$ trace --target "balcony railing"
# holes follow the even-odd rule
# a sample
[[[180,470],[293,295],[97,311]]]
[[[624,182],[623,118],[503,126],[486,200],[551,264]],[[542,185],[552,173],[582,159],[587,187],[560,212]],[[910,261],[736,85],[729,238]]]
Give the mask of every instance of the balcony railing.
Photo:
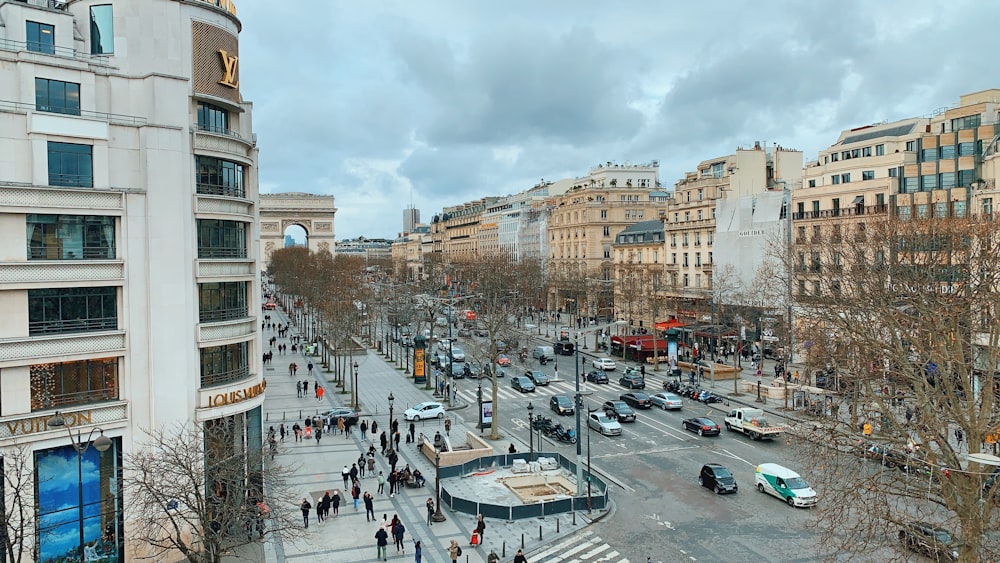
[[[49,185],[60,187],[78,187],[93,188],[93,175],[83,174],[69,174],[49,173]]]
[[[205,310],[199,311],[199,318],[200,322],[217,322],[233,320],[249,317],[247,305],[230,308]]]
[[[198,259],[229,258],[247,258],[247,249],[244,247],[198,247]]]
[[[75,111],[71,114],[60,112],[46,112],[35,105],[36,104],[11,101],[7,100],[0,100],[0,110],[25,112],[34,111],[57,114],[61,116],[80,117],[98,120],[116,124],[132,126],[142,126],[147,124],[146,118],[136,116],[99,112],[84,110]]]
[[[214,195],[238,198],[246,198],[246,193],[244,186],[231,186],[201,183],[197,183],[197,193],[203,195]]]
[[[201,377],[201,387],[204,388],[219,386],[235,382],[249,378],[252,375],[248,366],[244,366],[236,369],[221,372],[211,373],[203,373]]]
[[[110,66],[110,58],[106,55],[93,55],[70,48],[40,43],[41,42],[26,42],[0,38],[0,50],[13,51],[13,52],[24,51],[75,59],[87,63],[106,67]]]
[[[817,211],[806,211],[793,213],[793,220],[797,220],[827,218],[849,216],[873,215],[884,214],[888,212],[888,204],[880,205],[847,207],[836,209],[829,209]]]
[[[118,322],[117,317],[109,317],[105,318],[94,318],[38,321],[29,322],[29,334],[33,336],[47,334],[59,334],[113,330],[118,329]]]
[[[196,131],[229,137],[235,139],[252,146],[256,146],[256,134],[252,135],[252,137],[248,139],[237,132],[226,128],[195,123],[193,127]]]
[[[74,406],[114,401],[118,401],[118,391],[116,386],[103,389],[97,389],[71,393],[52,393],[45,391],[36,396],[32,396],[31,405],[31,411],[47,410],[69,406]]]
[[[28,260],[84,260],[91,259],[100,260],[115,259],[115,250],[113,246],[103,245],[84,245],[80,247],[81,251],[80,256],[70,252],[65,252],[63,248],[56,246],[53,248],[43,245],[33,245],[28,247]]]

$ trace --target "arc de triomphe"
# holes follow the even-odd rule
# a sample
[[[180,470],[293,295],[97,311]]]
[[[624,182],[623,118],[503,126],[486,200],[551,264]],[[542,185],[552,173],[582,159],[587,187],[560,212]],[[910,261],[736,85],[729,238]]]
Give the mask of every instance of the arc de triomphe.
[[[284,234],[287,227],[297,225],[306,230],[308,249],[314,252],[324,250],[335,253],[334,217],[337,210],[335,206],[333,196],[319,195],[297,192],[271,194],[260,194],[259,199],[260,242],[261,264],[266,269],[270,256],[273,251],[284,247]]]

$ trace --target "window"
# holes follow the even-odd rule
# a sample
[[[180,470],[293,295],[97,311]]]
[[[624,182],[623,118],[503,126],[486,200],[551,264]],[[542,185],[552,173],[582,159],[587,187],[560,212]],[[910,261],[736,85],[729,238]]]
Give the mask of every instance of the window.
[[[682,236],[682,243],[684,247],[688,246],[689,242],[689,234],[687,233],[683,233]]]
[[[710,246],[714,244],[714,232],[710,231],[708,234],[708,245]]]
[[[849,151],[842,151],[841,154],[841,158],[845,160],[847,160],[851,158],[851,152]]]
[[[26,214],[27,254],[29,260],[115,259],[115,218],[107,216],[59,215]]]
[[[689,254],[687,253],[683,253],[683,263],[682,263],[684,267],[688,267],[689,265],[689,258],[688,260]]]
[[[898,168],[893,167],[888,169],[888,176],[891,177],[897,177],[898,175]]]
[[[957,131],[963,129],[970,129],[979,127],[981,123],[981,115],[979,114],[951,119],[952,131]]]
[[[956,145],[947,145],[939,147],[939,159],[948,159],[955,158],[956,154]]]
[[[37,364],[30,367],[31,411],[45,410],[74,405],[90,404],[118,399],[118,385],[117,374],[118,362],[116,358],[105,358],[70,362]]]
[[[904,178],[901,193],[911,193],[919,191],[919,178],[915,177],[907,177],[909,178]]]
[[[909,220],[911,217],[911,208],[908,206],[897,206],[896,210],[896,214],[899,219],[904,220]]]
[[[241,222],[210,219],[198,219],[197,223],[198,231],[198,259],[213,258],[247,258],[246,224]]]
[[[841,174],[841,182],[845,184],[850,183],[851,179],[851,174],[849,173],[843,173],[845,174]]]
[[[690,217],[690,212],[685,212],[684,216],[684,220],[685,222],[689,222],[691,220]]]
[[[229,112],[224,108],[211,104],[203,102],[198,102],[197,121],[199,129],[216,133],[229,134]]]
[[[688,287],[690,286],[689,279],[689,274],[685,273],[683,276],[683,287]]]
[[[861,150],[860,148],[856,148],[851,150],[851,158],[859,158],[861,155]]]
[[[870,147],[864,147],[862,150],[862,156],[867,157],[873,156],[872,155],[872,147],[868,146]]]
[[[699,252],[695,254],[695,266],[697,267],[701,267],[702,265],[701,257],[701,253]]]
[[[674,223],[678,223],[679,221],[679,213],[674,212]]]
[[[921,219],[926,219],[928,216],[929,209],[927,204],[918,204],[914,207],[916,207],[916,216]]]
[[[709,251],[711,252],[708,252],[708,264],[712,264],[713,262],[713,252]]]
[[[993,215],[992,198],[984,198],[982,201],[982,211],[983,215]]]
[[[885,205],[885,194],[883,193],[877,193],[876,196],[876,206],[881,207]]]
[[[936,202],[933,206],[933,216],[936,218],[946,218],[948,215],[948,209],[949,205],[948,202]]]
[[[938,153],[936,148],[928,148],[922,150],[920,154],[920,160],[925,162],[929,162],[938,160]]]
[[[911,140],[906,142],[905,147],[905,151],[910,152],[914,152],[916,149],[916,142],[915,140]]]
[[[672,233],[671,236],[671,246],[676,248],[677,244],[677,237],[676,233]]]
[[[607,219],[608,215],[608,213],[606,209],[602,209],[600,213],[601,220],[602,219]]]
[[[244,379],[250,375],[249,368],[248,341],[223,346],[204,348],[200,350],[201,360],[201,387],[209,387],[228,383]]]
[[[243,186],[243,165],[238,163],[207,156],[195,156],[195,162],[198,172],[197,183],[198,193],[209,195],[221,195],[233,197],[246,197],[246,191]]]
[[[49,141],[47,145],[48,153],[48,165],[49,185],[55,186],[78,187],[93,187],[92,147],[88,145],[66,143]]]
[[[97,55],[108,54],[112,54],[114,50],[113,15],[111,5],[96,5],[90,7],[90,26],[91,54]]]
[[[797,226],[797,243],[801,244],[804,242],[806,235],[806,228],[803,226]]]
[[[112,330],[117,330],[117,291],[115,287],[88,287],[82,288],[39,289],[28,291],[29,335],[34,335]]]
[[[714,178],[722,178],[724,173],[724,163],[716,163],[712,165],[712,174]]]
[[[798,295],[801,296],[806,296],[806,284],[805,280],[798,280]]]
[[[836,174],[831,177],[831,183],[835,185],[840,185],[841,176]]]
[[[703,189],[699,189],[697,193],[698,193],[698,196],[697,197],[698,201],[702,201],[704,197],[704,191]]]
[[[699,287],[698,288],[702,287],[702,275],[700,274],[696,274],[695,277],[695,287]]]
[[[817,252],[812,252],[810,258],[810,272],[821,272],[821,263],[820,254]]]
[[[610,236],[610,227],[608,226],[604,226],[603,229],[603,236]]]
[[[971,156],[977,154],[976,146],[976,142],[962,142],[958,144],[958,152],[959,156]]]
[[[835,152],[830,154],[830,160],[834,162],[835,162],[839,161],[839,157],[838,153]]]
[[[875,173],[872,169],[868,171],[862,171],[862,180],[871,180],[875,178]]]
[[[975,179],[976,179],[974,170],[959,170],[958,175],[958,185],[963,187],[970,186]]]
[[[80,84],[40,78],[35,78],[36,111],[74,115],[80,115]]]
[[[878,156],[884,156],[884,148],[885,150],[884,144],[880,144],[875,146],[875,155]]]
[[[672,253],[671,256],[671,263],[673,264],[677,264],[677,253]]]
[[[808,182],[808,187],[812,188],[816,187],[816,180],[814,179],[810,179]]]
[[[812,211],[813,217],[818,217],[820,213],[820,201],[818,200],[813,200],[812,203]]]
[[[244,318],[248,316],[247,284],[243,282],[215,282],[199,284],[199,322],[214,322]]]
[[[55,54],[54,33],[54,26],[37,22],[26,21],[26,44],[29,51],[51,54]]]
[[[930,174],[928,175],[922,175],[920,178],[920,189],[924,191],[936,189],[937,187],[937,174]]]
[[[833,198],[832,201],[832,206],[833,216],[839,216],[840,214],[840,199],[838,198]]]
[[[939,174],[939,187],[943,189],[954,188],[956,185],[956,176],[957,176],[955,172],[948,172]]]
[[[694,245],[696,246],[700,246],[701,242],[700,232],[696,232],[695,234],[694,232]]]
[[[697,220],[699,221],[703,220],[703,210],[698,210],[697,213]]]

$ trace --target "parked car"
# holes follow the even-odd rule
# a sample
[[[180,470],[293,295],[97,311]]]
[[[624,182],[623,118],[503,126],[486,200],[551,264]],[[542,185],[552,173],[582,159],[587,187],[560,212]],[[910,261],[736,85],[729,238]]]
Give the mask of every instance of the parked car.
[[[628,404],[621,400],[608,400],[603,405],[603,409],[607,415],[621,422],[635,422],[636,418],[635,412]]]
[[[574,414],[575,410],[572,400],[567,395],[555,395],[550,398],[550,408],[559,415],[567,415]]]
[[[332,417],[335,421],[338,418],[343,417],[346,424],[356,425],[358,423],[359,417],[357,413],[354,409],[347,407],[336,407],[324,412],[321,416],[328,419]]]
[[[718,494],[738,492],[738,485],[734,477],[727,468],[719,464],[714,463],[704,464],[700,472],[698,480],[700,485],[707,488],[712,489]]]
[[[959,545],[955,537],[947,530],[937,527],[925,522],[919,522],[913,521],[906,524],[901,528],[898,535],[901,542],[909,550],[923,554],[937,561],[943,560],[957,561],[959,557],[958,549]]]
[[[510,366],[512,362],[505,354],[498,354],[496,362],[498,366],[505,367]]]
[[[633,408],[644,409],[650,409],[653,405],[650,396],[644,393],[638,392],[628,392],[630,393],[621,394],[619,398]]]
[[[545,386],[549,385],[549,379],[546,374],[539,370],[527,370],[524,375],[532,380],[535,385],[541,386]]]
[[[523,393],[533,392],[537,389],[531,379],[525,376],[520,376],[511,378],[511,384],[513,388]]]
[[[716,436],[720,434],[720,426],[710,419],[701,417],[685,419],[682,423],[682,425],[685,430],[696,432],[700,435],[705,436],[714,435]]]
[[[616,436],[622,434],[622,428],[619,422],[611,418],[603,412],[590,413],[588,420],[588,424],[591,429],[596,430],[603,435]]]
[[[651,395],[650,397],[654,405],[666,410],[678,410],[683,408],[683,400],[679,396],[672,393],[663,392]]]
[[[609,358],[597,358],[592,361],[593,367],[602,370],[608,371],[612,371],[616,369],[616,365],[615,361]]]
[[[595,371],[588,372],[585,378],[587,382],[601,383],[605,384],[610,383],[607,374],[602,370],[593,370]]]
[[[619,384],[629,389],[645,389],[645,384],[644,377],[637,372],[624,375],[619,379]]]
[[[408,421],[417,421],[435,418],[444,418],[445,412],[442,403],[430,401],[417,404],[413,407],[404,411],[404,419]]]

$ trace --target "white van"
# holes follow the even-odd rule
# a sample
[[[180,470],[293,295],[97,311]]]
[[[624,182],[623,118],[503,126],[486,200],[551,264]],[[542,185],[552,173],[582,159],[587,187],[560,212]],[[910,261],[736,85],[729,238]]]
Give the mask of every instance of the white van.
[[[816,504],[818,500],[817,493],[795,472],[785,467],[772,463],[765,463],[756,466],[755,479],[756,488],[763,493],[767,493],[782,499],[790,506],[801,507],[810,507]]]
[[[554,348],[551,346],[543,345],[539,345],[534,347],[532,351],[532,357],[537,359],[543,356],[549,359],[554,359]]]

